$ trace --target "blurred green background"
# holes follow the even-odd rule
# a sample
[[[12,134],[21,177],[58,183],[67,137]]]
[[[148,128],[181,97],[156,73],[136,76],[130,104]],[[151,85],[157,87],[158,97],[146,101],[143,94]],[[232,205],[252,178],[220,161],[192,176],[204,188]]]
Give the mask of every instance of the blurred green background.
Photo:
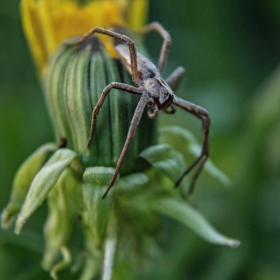
[[[138,274],[145,279],[238,279],[272,280],[280,279],[280,135],[280,0],[216,0],[200,1],[178,0],[151,0],[149,21],[159,21],[171,34],[173,43],[164,77],[179,65],[186,67],[186,76],[177,94],[192,102],[204,107],[210,112],[212,118],[211,137],[211,157],[218,167],[226,173],[232,181],[232,187],[228,190],[204,173],[198,182],[196,190],[192,198],[198,208],[222,233],[242,240],[241,248],[233,249],[207,244],[184,226],[168,220],[164,221],[166,232],[161,245],[164,249],[165,264],[155,264],[153,268]],[[0,0],[0,175],[1,181],[0,210],[4,207],[8,200],[13,177],[21,162],[40,145],[53,139],[51,129],[43,99],[42,91],[35,70],[22,30],[19,12],[19,1]],[[41,229],[46,216],[45,204],[30,220],[20,237],[14,235],[12,230],[0,230],[0,280],[50,279],[48,275],[41,271],[40,264],[43,243]],[[201,123],[180,110],[175,116],[160,116],[161,125],[168,124],[181,125],[190,130],[201,139]],[[162,41],[156,34],[147,36],[147,47],[156,62]]]

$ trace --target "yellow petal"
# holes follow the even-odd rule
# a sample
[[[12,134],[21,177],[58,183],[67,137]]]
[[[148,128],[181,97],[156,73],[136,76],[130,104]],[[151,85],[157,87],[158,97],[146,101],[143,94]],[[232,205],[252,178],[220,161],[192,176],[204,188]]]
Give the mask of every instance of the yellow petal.
[[[128,17],[127,21],[129,28],[135,29],[139,29],[144,26],[147,20],[148,10],[148,4],[146,0],[134,0],[133,2],[132,0],[129,9]]]
[[[28,41],[32,54],[39,69],[41,69],[43,65],[45,65],[47,60],[49,56],[48,52],[46,48],[46,43],[44,37],[43,29],[39,15],[37,11],[38,10],[39,2],[37,3],[32,0],[23,0],[21,3],[21,8],[23,17],[23,25],[24,31]]]
[[[138,29],[144,24],[147,10],[147,0],[92,0],[83,5],[79,4],[77,0],[22,0],[22,10],[24,30],[30,46],[33,55],[40,71],[43,70],[49,58],[53,52],[62,41],[72,36],[84,34],[96,26],[107,28],[114,25],[126,26],[133,29]],[[102,36],[101,38],[110,54],[115,57],[115,52],[110,40],[106,40],[106,36]]]

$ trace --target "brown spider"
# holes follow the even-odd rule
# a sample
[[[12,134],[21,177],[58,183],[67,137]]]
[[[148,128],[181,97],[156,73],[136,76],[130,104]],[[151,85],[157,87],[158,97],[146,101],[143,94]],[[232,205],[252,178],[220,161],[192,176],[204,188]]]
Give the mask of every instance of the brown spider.
[[[96,26],[80,39],[76,44],[80,44],[95,33],[101,33],[119,39],[129,45],[119,44],[115,47],[120,59],[132,76],[132,80],[139,87],[135,87],[127,84],[116,82],[110,83],[103,91],[93,111],[90,135],[88,142],[89,147],[94,134],[95,124],[97,115],[107,95],[113,88],[136,94],[141,96],[130,125],[125,143],[117,164],[114,174],[108,187],[102,197],[105,198],[115,181],[123,163],[128,150],[137,128],[146,105],[153,108],[153,112],[149,111],[148,114],[150,118],[156,117],[160,109],[166,113],[171,114],[175,114],[175,109],[173,105],[179,106],[197,117],[201,119],[203,127],[204,137],[201,153],[185,171],[177,181],[175,187],[179,185],[182,180],[195,166],[200,164],[194,175],[190,187],[190,193],[194,188],[194,184],[202,169],[209,155],[209,134],[210,120],[209,113],[204,109],[180,98],[175,95],[172,90],[177,87],[185,71],[182,67],[177,68],[167,79],[166,81],[162,79],[161,74],[164,68],[167,58],[171,42],[170,35],[158,22],[154,22],[143,28],[142,32],[147,33],[154,30],[158,32],[163,38],[163,44],[161,50],[159,61],[157,67],[149,60],[141,54],[137,53],[134,42],[127,36],[108,30]]]

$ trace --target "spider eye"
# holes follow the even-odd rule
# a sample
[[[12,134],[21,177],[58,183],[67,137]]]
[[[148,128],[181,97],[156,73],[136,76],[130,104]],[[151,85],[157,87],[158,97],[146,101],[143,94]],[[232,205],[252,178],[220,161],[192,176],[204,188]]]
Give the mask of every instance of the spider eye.
[[[151,72],[153,73],[149,73],[149,78],[154,78],[155,77],[155,73]]]

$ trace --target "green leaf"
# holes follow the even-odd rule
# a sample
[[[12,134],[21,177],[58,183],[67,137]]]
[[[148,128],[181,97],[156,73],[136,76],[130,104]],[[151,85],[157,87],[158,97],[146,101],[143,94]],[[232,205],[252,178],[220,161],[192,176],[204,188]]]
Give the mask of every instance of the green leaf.
[[[164,144],[160,145],[151,146],[142,152],[141,152],[140,156],[144,158],[152,165],[161,171],[162,171],[163,175],[166,175],[174,184],[186,169],[186,165],[182,155],[178,152],[172,147],[168,145]]]
[[[19,234],[23,225],[30,216],[43,202],[59,178],[66,167],[70,164],[73,159],[78,158],[78,154],[68,149],[60,149],[53,155],[36,176],[33,181],[27,195],[16,223],[16,227],[15,232]]]
[[[68,178],[73,175],[69,169],[65,169],[62,174],[56,183],[54,187],[50,192],[48,196],[48,206],[49,212],[47,220],[44,226],[45,245],[44,256],[42,263],[43,268],[49,271],[54,267],[61,254],[61,250],[66,247],[72,228],[71,213],[69,202],[67,190],[70,189],[68,185],[70,180]]]
[[[190,154],[196,157],[200,156],[201,150],[201,146],[192,133],[185,129],[181,127],[177,126],[166,126],[161,128],[160,129],[160,143],[166,143],[172,146],[177,150],[183,154],[186,159]],[[215,165],[209,158],[204,167],[204,168],[211,176],[217,180],[222,184],[227,187],[231,185],[230,179],[219,169]]]
[[[156,210],[181,222],[193,230],[205,240],[211,243],[222,245],[226,245],[232,247],[236,247],[240,245],[239,241],[227,237],[220,233],[212,227],[206,219],[197,211],[190,206],[185,202],[176,198],[168,198],[159,200],[155,204],[155,208]]]
[[[161,172],[153,168],[146,174],[140,173],[136,173],[120,178],[117,191],[117,203],[114,209],[117,214],[115,215],[122,217],[126,217],[124,224],[129,225],[129,230],[133,229],[135,235],[139,237],[143,235],[152,235],[156,236],[162,229],[160,214],[154,211],[153,206],[154,199],[163,196],[170,195],[170,192],[178,192],[164,182],[168,178],[162,178]]]
[[[232,183],[230,179],[214,164],[210,158],[208,158],[204,166],[204,168],[209,174],[223,185],[226,187],[230,187]],[[195,157],[199,156],[201,151],[201,147],[195,144],[194,144],[190,146],[189,150]]]
[[[107,188],[114,173],[114,169],[106,167],[91,167],[86,169],[83,178],[83,196],[85,205],[89,215],[89,220],[95,239],[97,246],[101,245],[104,239],[107,222],[108,220],[113,199],[113,188],[104,200],[102,196]]]
[[[50,274],[51,276],[54,280],[58,280],[57,273],[59,271],[69,266],[71,262],[72,259],[71,254],[68,248],[64,246],[61,248],[62,260],[63,261],[61,261],[55,265],[52,269]]]
[[[86,257],[85,259],[83,267],[79,280],[89,280],[94,279],[94,278],[98,273],[99,272],[102,265],[102,252],[99,247],[98,249],[96,246],[94,238],[91,229],[88,225],[83,228],[84,236],[84,249],[86,253],[85,257],[84,254],[79,256],[80,259]],[[74,271],[78,269],[79,267],[77,267]],[[79,262],[78,265],[79,266]]]
[[[175,148],[184,147],[181,149],[186,149],[191,144],[198,144],[198,142],[193,134],[189,131],[179,126],[171,125],[173,126],[168,126],[160,127],[159,131],[160,135],[160,142],[171,142],[172,144]],[[183,146],[182,144],[181,140],[182,142],[183,140]]]
[[[3,228],[9,227],[12,223],[14,219],[19,212],[27,193],[32,181],[41,168],[50,153],[56,150],[56,145],[52,143],[47,143],[40,147],[23,162],[16,174],[13,183],[12,191],[9,203],[8,204],[2,213],[1,218],[1,224]]]
[[[105,241],[104,250],[103,271],[102,280],[111,280],[113,275],[113,270],[115,258],[117,243],[116,225],[116,221],[113,215],[111,215],[110,218],[108,229],[108,233]]]
[[[149,178],[146,174],[142,173],[134,173],[121,178],[117,188],[117,192],[118,196],[121,195],[134,195],[143,189],[145,185],[149,182]]]

